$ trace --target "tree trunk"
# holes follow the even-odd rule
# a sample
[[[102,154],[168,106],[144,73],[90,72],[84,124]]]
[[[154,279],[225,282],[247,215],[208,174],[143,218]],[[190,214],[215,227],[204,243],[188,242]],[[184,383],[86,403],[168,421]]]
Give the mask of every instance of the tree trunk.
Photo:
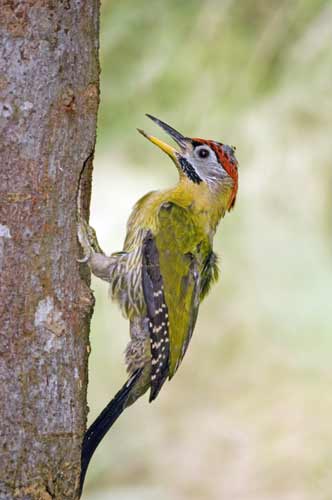
[[[0,349],[0,500],[19,499],[29,500],[76,499],[78,494],[81,444],[86,422],[88,334],[93,301],[88,285],[90,275],[83,274],[78,263],[79,247],[76,236],[77,196],[86,218],[88,213],[99,91],[98,40],[99,0],[0,0]]]

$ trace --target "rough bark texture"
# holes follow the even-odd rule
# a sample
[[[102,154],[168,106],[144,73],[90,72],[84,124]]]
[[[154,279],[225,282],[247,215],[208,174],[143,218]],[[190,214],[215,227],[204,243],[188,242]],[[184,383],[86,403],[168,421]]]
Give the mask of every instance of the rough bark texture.
[[[0,500],[19,499],[76,499],[79,478],[81,442],[86,422],[86,405],[88,333],[93,301],[88,286],[89,276],[81,275],[77,260],[79,253],[76,232],[78,186],[82,179],[81,207],[87,215],[90,197],[90,186],[99,93],[98,34],[99,0],[0,0],[0,291]]]

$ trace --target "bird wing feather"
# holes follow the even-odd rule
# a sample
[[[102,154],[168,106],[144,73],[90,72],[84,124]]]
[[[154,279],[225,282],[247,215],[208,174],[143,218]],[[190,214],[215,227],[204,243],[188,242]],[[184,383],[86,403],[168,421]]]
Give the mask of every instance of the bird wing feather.
[[[180,206],[173,202],[166,202],[159,208],[157,230],[155,236],[156,245],[159,255],[160,270],[163,280],[165,299],[168,309],[170,349],[169,366],[169,378],[173,376],[179,365],[186,351],[193,332],[197,317],[200,299],[200,272],[202,268],[202,263],[205,259],[204,255],[209,245],[206,238],[197,228],[194,222],[192,214],[189,210]]]
[[[166,304],[164,292],[164,284],[160,269],[159,254],[154,236],[151,231],[148,231],[144,239],[143,245],[142,266],[142,283],[148,321],[148,325],[150,341],[151,365],[151,381],[150,402],[156,398],[161,388],[168,376],[168,370],[170,351],[169,333],[168,312],[168,308]]]
[[[142,280],[144,299],[149,320],[149,324],[151,359],[151,386],[150,401],[156,398],[167,377],[172,378],[183,358],[191,339],[197,318],[200,301],[207,291],[214,275],[211,269],[215,264],[215,259],[208,237],[200,231],[195,223],[190,209],[183,207],[174,202],[163,202],[157,211],[157,217],[156,224],[147,231],[143,244],[142,259]]]

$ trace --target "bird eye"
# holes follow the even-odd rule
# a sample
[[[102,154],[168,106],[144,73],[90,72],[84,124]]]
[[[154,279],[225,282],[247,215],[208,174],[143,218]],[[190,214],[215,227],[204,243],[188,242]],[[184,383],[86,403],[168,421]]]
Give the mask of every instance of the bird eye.
[[[203,159],[203,158],[207,158],[208,157],[210,153],[208,149],[204,148],[201,148],[198,152],[198,156]]]

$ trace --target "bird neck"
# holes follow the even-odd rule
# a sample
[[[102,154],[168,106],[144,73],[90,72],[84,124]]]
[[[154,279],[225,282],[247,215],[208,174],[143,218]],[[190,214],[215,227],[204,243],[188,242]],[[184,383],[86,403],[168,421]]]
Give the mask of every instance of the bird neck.
[[[165,193],[169,201],[173,201],[181,206],[188,209],[193,213],[194,219],[204,232],[213,237],[220,220],[225,214],[229,206],[232,189],[232,185],[228,184],[221,184],[213,189],[204,182],[198,184],[194,183],[186,177],[181,177],[177,185],[166,192]]]

